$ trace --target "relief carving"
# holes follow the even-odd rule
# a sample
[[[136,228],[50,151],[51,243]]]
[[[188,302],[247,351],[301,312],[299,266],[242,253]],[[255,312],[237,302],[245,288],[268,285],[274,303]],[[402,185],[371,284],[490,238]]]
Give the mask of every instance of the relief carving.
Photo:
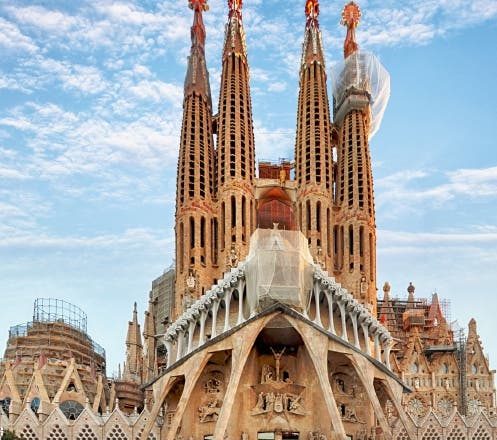
[[[366,423],[361,417],[365,399],[363,388],[358,379],[352,375],[339,372],[333,375],[331,379],[332,389],[335,396],[339,412],[343,421],[353,423],[358,423],[362,424]]]
[[[274,365],[264,364],[261,369],[260,384],[253,387],[257,397],[256,405],[251,412],[252,416],[272,413],[281,414],[305,415],[303,396],[305,391],[305,387],[294,383],[290,377],[290,373],[285,369],[283,358],[286,348],[278,352],[271,347],[274,359]]]
[[[208,374],[203,385],[203,389],[206,397],[203,404],[198,409],[200,423],[217,422],[222,405],[222,399],[224,392],[224,376],[222,372],[218,371],[210,371]]]
[[[310,431],[309,434],[308,439],[311,440],[327,440],[327,436],[319,431]]]
[[[201,406],[199,409],[199,421],[202,423],[210,422],[214,422],[218,419],[222,404],[222,401],[216,398],[208,402],[205,406]]]

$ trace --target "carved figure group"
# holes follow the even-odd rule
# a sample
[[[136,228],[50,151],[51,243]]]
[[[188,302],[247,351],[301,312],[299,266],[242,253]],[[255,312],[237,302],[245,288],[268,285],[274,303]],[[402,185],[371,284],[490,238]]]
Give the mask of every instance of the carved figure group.
[[[280,413],[287,412],[294,414],[301,415],[305,414],[302,402],[302,395],[297,395],[289,393],[276,393],[272,392],[266,393],[260,392],[257,401],[255,408],[251,411],[253,415],[272,412]]]
[[[212,422],[217,421],[220,411],[222,405],[222,401],[218,399],[213,399],[204,406],[199,407],[199,420],[201,423]]]

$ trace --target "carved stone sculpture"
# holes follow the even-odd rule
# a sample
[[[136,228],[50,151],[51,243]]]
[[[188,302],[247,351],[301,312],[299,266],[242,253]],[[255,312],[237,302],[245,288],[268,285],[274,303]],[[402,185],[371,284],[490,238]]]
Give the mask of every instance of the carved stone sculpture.
[[[200,423],[213,422],[217,421],[221,408],[223,402],[218,399],[213,399],[204,406],[199,407],[199,419]]]

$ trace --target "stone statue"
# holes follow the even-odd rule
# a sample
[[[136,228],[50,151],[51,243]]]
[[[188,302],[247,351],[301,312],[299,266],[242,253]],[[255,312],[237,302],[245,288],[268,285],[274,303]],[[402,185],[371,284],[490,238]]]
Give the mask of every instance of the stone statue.
[[[276,365],[276,381],[280,382],[280,366],[281,358],[284,353],[286,349],[286,347],[284,347],[282,351],[280,353],[276,353],[271,346],[271,350],[275,359]]]

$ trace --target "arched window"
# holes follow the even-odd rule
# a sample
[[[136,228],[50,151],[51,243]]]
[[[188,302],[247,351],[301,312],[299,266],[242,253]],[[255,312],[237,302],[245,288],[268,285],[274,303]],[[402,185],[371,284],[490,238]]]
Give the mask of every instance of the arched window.
[[[11,398],[10,397],[6,397],[0,400],[0,407],[6,415],[9,415],[9,411],[11,400]]]
[[[79,415],[80,415],[84,408],[83,405],[76,401],[72,400],[68,400],[61,403],[60,403],[59,407],[68,420],[76,420]]]
[[[40,399],[37,397],[36,397],[32,399],[30,405],[32,411],[36,414],[37,414],[40,406]]]

